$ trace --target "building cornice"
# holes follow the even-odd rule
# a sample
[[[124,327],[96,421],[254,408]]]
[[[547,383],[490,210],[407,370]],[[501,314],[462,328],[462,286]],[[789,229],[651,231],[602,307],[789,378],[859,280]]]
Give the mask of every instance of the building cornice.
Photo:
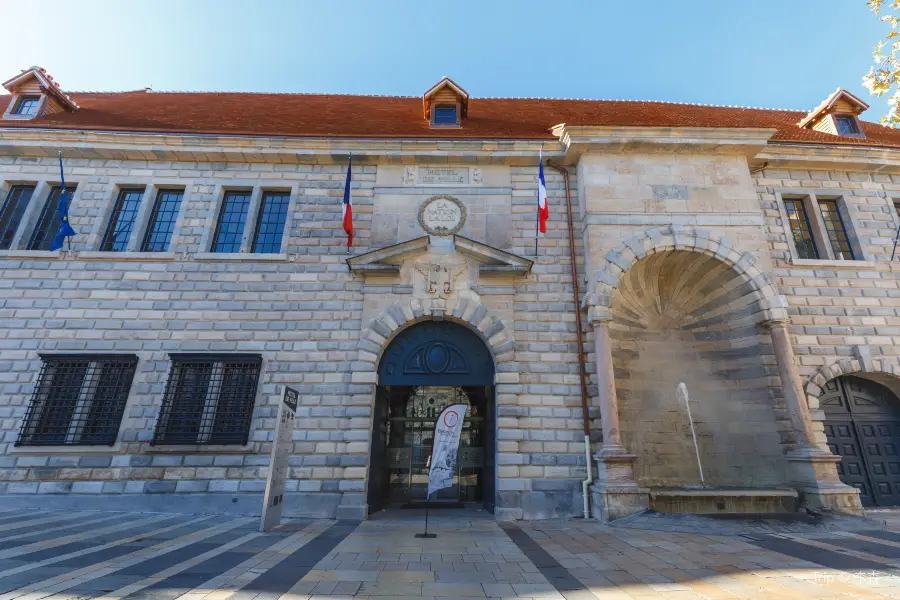
[[[56,157],[61,150],[67,158],[122,160],[167,160],[193,162],[223,162],[297,164],[345,164],[351,152],[355,164],[484,164],[533,165],[541,148],[545,157],[558,159],[563,156],[558,143],[553,140],[393,139],[297,138],[262,136],[227,136],[200,134],[176,134],[86,131],[48,129],[0,128],[0,156]]]
[[[878,172],[893,174],[900,174],[900,150],[889,148],[879,148],[778,143],[771,143],[753,159],[751,167],[784,168],[796,169],[835,170]]]
[[[565,162],[574,164],[582,153],[658,153],[685,152],[741,155],[751,158],[762,150],[777,131],[773,128],[632,127],[606,126],[573,126],[561,124],[553,128],[553,133],[558,137],[565,152]]]

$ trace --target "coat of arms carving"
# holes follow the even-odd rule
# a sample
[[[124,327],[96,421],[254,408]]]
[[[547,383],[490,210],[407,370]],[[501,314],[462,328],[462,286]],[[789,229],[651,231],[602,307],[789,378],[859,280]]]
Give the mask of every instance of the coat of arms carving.
[[[419,222],[423,229],[431,235],[451,235],[456,233],[465,225],[466,215],[466,207],[456,198],[444,195],[437,195],[430,198],[424,202],[419,211]]]

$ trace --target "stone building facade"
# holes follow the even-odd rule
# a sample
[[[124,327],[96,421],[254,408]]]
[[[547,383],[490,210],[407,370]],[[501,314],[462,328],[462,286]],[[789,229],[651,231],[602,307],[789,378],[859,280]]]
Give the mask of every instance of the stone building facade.
[[[893,199],[900,196],[900,133],[858,120],[866,105],[841,89],[809,113],[634,102],[475,99],[445,78],[420,98],[138,92],[65,95],[44,71],[32,68],[4,84],[11,95],[0,128],[0,430],[0,491],[5,505],[259,513],[281,395],[286,385],[300,393],[285,499],[286,515],[361,518],[382,507],[420,501],[434,411],[451,398],[469,403],[471,415],[454,485],[442,499],[484,506],[505,520],[581,515],[587,506],[595,518],[612,519],[640,510],[779,510],[804,505],[850,511],[900,503],[900,464],[891,452],[899,444],[900,292],[892,250],[900,221]],[[75,232],[61,250],[46,249],[57,228],[61,154]],[[541,152],[551,216],[535,252],[536,195]],[[340,216],[351,153],[354,242],[348,253]]]

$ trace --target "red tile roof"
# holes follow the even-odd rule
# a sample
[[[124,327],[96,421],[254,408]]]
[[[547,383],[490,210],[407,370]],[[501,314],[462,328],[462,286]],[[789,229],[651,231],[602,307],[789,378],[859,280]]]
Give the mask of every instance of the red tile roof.
[[[71,93],[71,98],[82,107],[78,112],[47,115],[28,121],[0,121],[0,128],[48,128],[86,130],[306,137],[389,138],[554,139],[549,129],[556,124],[610,126],[777,128],[773,140],[787,142],[900,148],[900,131],[864,121],[865,139],[844,138],[798,127],[797,123],[807,113],[797,111],[728,107],[637,101],[530,99],[471,99],[468,116],[461,129],[431,129],[422,117],[422,98],[341,95],[226,93],[152,92],[136,91],[115,93]],[[0,96],[0,110],[4,110],[10,98]]]

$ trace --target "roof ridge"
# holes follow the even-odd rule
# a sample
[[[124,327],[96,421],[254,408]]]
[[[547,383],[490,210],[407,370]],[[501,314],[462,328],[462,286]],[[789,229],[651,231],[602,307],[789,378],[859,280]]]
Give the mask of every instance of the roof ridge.
[[[344,93],[298,92],[233,91],[213,90],[200,91],[186,90],[155,90],[144,88],[141,89],[113,91],[93,90],[75,90],[65,92],[72,94],[127,94],[132,93],[217,95],[225,94],[244,95],[257,95],[341,97],[391,98],[406,99],[420,99],[420,96],[383,94]],[[611,102],[638,103],[647,103],[680,106],[690,106],[716,108],[724,108],[806,113],[805,109],[797,109],[736,105],[699,103],[676,101],[635,99],[613,98],[593,98],[530,96],[470,96],[474,100],[537,100],[560,101]]]

